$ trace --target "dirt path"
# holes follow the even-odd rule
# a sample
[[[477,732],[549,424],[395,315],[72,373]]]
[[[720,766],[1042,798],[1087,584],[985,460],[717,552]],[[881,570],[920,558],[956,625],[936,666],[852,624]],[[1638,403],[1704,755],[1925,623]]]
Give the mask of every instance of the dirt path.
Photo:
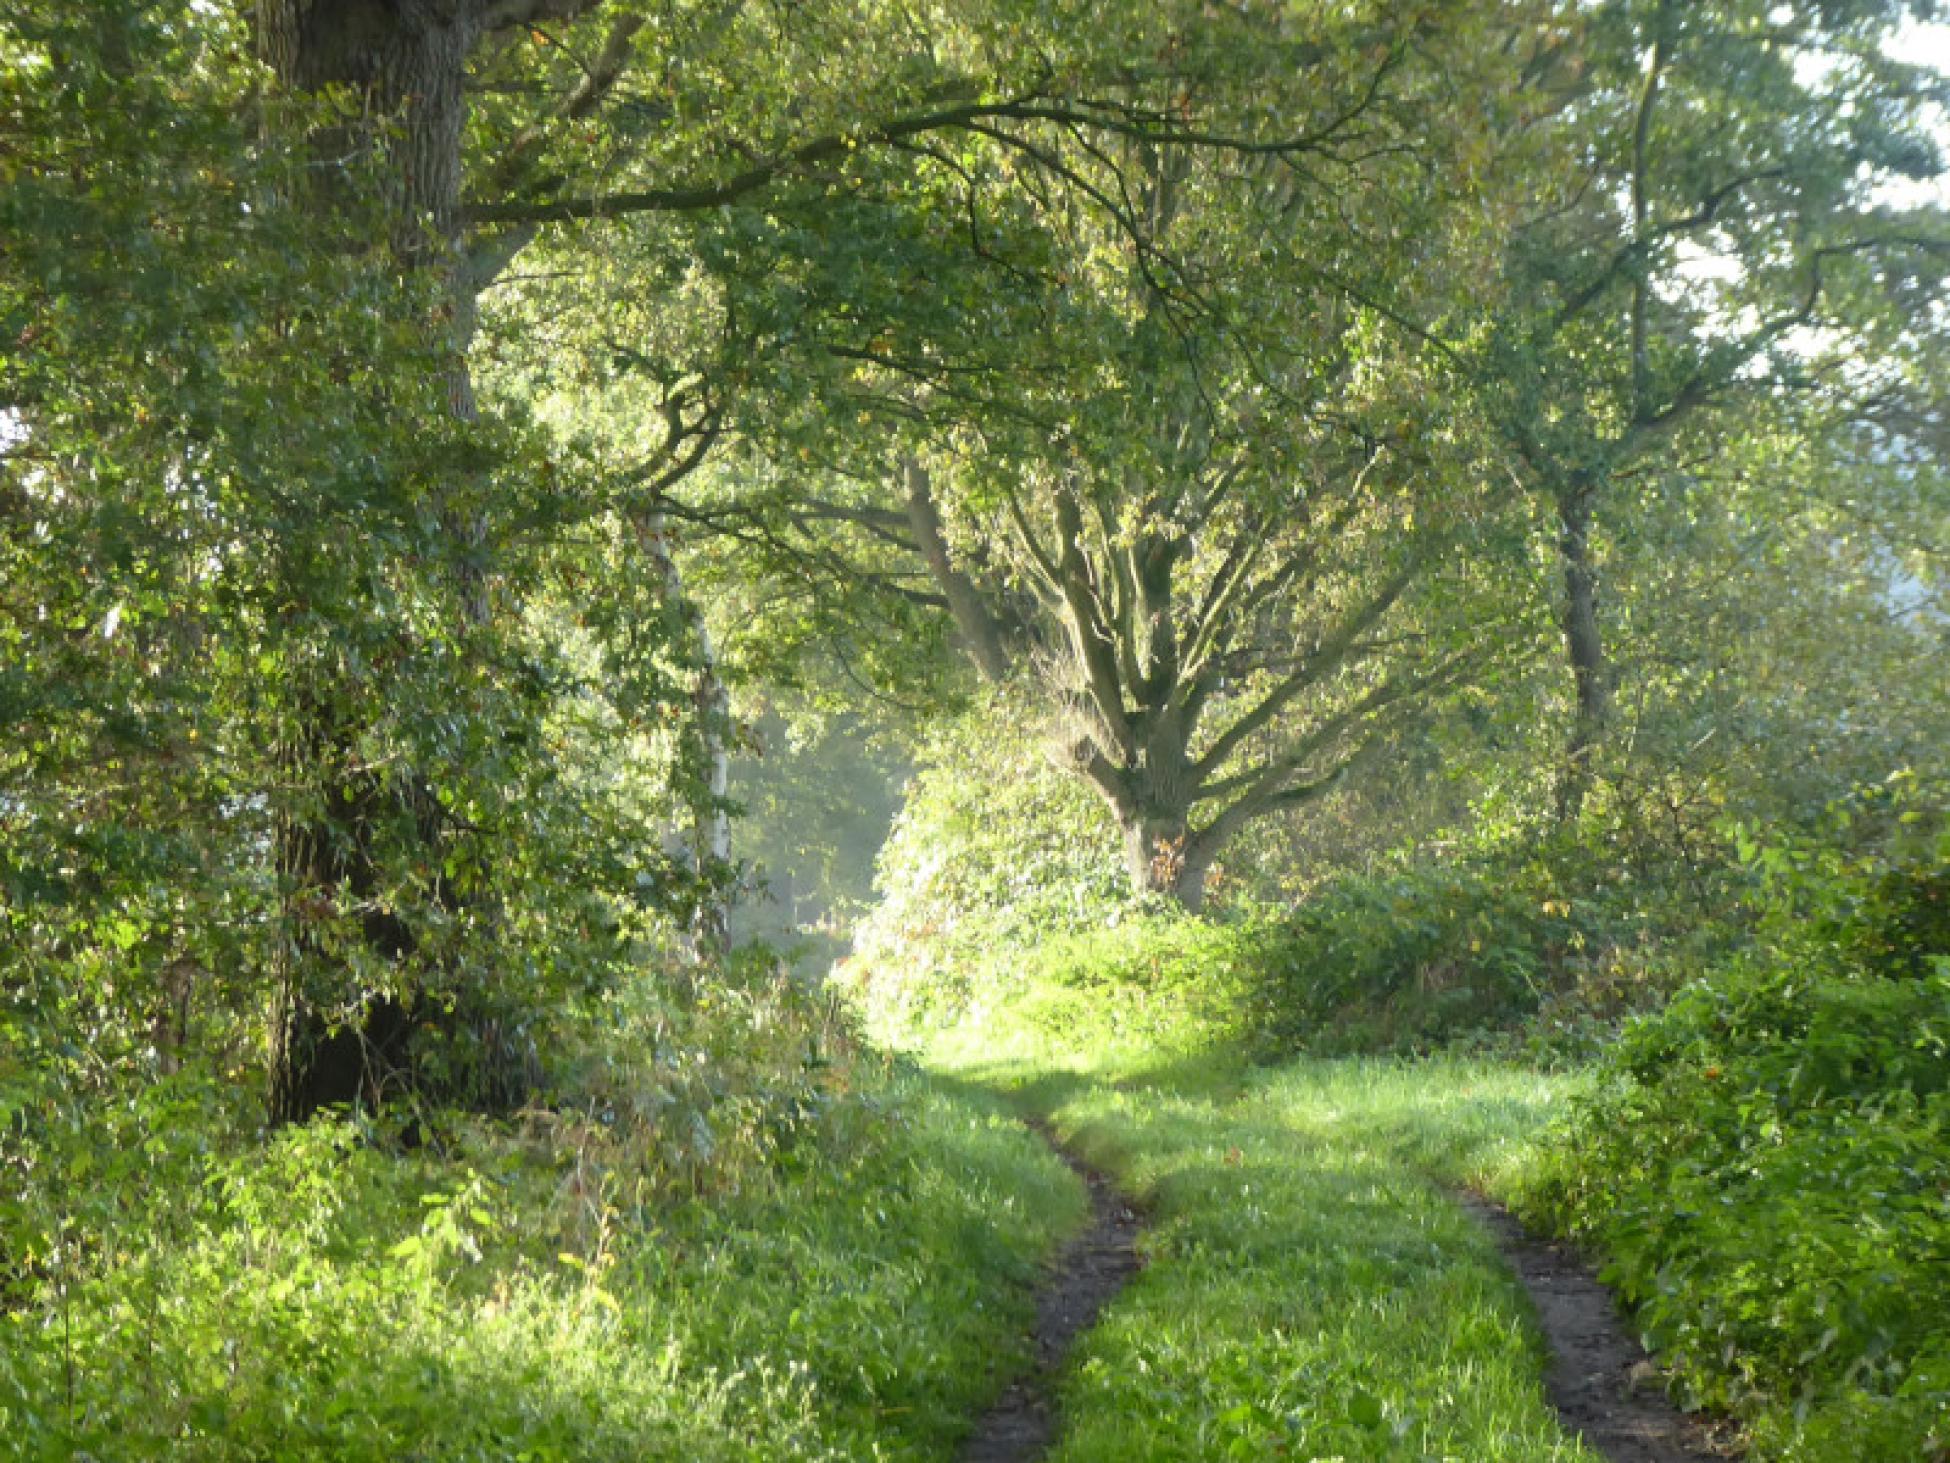
[[[1534,1303],[1551,1355],[1545,1386],[1567,1429],[1580,1433],[1587,1445],[1614,1463],[1684,1463],[1728,1457],[1706,1426],[1678,1411],[1666,1398],[1646,1353],[1626,1331],[1610,1293],[1596,1281],[1575,1254],[1564,1246],[1532,1238],[1509,1212],[1476,1195],[1458,1195],[1459,1202],[1491,1231]]]
[[[1037,1297],[1037,1314],[1033,1332],[1035,1358],[1030,1372],[1011,1384],[978,1424],[959,1455],[963,1463],[1022,1463],[1043,1457],[1054,1440],[1056,1418],[1050,1394],[1057,1374],[1076,1336],[1093,1325],[1104,1307],[1140,1268],[1134,1244],[1140,1225],[1136,1214],[1106,1176],[1079,1162],[1038,1125],[1038,1131],[1089,1187],[1090,1220],[1084,1232],[1061,1251]]]

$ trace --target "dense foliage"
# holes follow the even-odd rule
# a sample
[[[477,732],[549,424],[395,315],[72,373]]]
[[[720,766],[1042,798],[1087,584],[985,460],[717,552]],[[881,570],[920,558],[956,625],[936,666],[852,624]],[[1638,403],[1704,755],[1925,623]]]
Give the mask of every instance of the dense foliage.
[[[1950,1346],[1939,1298],[1950,1283],[1950,1217],[1944,1202],[1950,1167],[1950,864],[1940,796],[1903,782],[1833,809],[1827,837],[1749,847],[1762,881],[1759,940],[1634,1027],[1604,1063],[1602,1084],[1580,1111],[1534,1203],[1600,1245],[1649,1337],[1676,1360],[1693,1396],[1758,1418],[1756,1434],[1770,1454],[1792,1457],[1925,1457],[1945,1445],[1950,1403]]]
[[[1079,1190],[984,1100],[886,1069],[816,983],[881,842],[874,897],[839,979],[876,1038],[957,1059],[1235,1073],[1238,1059],[1469,1046],[1600,1069],[1532,1204],[1600,1247],[1691,1396],[1739,1411],[1778,1454],[1941,1449],[1946,996],[1950,259],[1941,74],[1915,62],[1935,0],[1299,0],[1281,6],[1021,0],[92,0],[19,0],[0,15],[0,1443],[31,1455],[925,1456],[951,1447]],[[1339,1410],[1188,1408],[1172,1448],[1451,1446],[1402,1376],[1371,1383],[1310,1362]],[[1231,1107],[1130,1124],[1133,1171],[1272,1152],[1334,1098],[1272,1087]],[[1420,1225],[1460,1159],[1394,1160],[1388,1115],[1346,1174],[1267,1180],[1283,1226],[1344,1179],[1415,1190],[1322,1234]],[[1186,1295],[1231,1202],[1203,1176],[1159,1191]],[[1508,1318],[1474,1260],[1460,1354]],[[1144,1349],[1107,1344],[1082,1396],[1119,1397]],[[1353,1305],[1333,1275],[1240,1246],[1254,1266]]]
[[[1933,1457],[1946,1441],[1944,1293],[1950,1061],[1950,886],[1941,788],[1903,776],[1833,804],[1813,827],[1791,836],[1736,829],[1705,922],[1670,891],[1589,888],[1576,904],[1482,869],[1426,869],[1332,882],[1290,919],[1124,912],[1106,927],[1021,938],[996,927],[961,951],[950,975],[859,956],[845,978],[877,1032],[987,1081],[1015,1085],[1077,1126],[1093,1151],[1143,1183],[1166,1218],[1159,1277],[1095,1351],[1127,1360],[1078,1376],[1079,1457],[1149,1446],[1133,1439],[1189,1427],[1201,1438],[1337,1424],[1321,1395],[1287,1415],[1273,1402],[1289,1339],[1219,1347],[1209,1319],[1182,1335],[1174,1321],[1194,1291],[1220,1290],[1245,1310],[1280,1311],[1230,1193],[1250,1177],[1253,1214],[1304,1201],[1311,1227],[1338,1188],[1298,1201],[1295,1126],[1321,1145],[1347,1144],[1484,1185],[1595,1250],[1685,1403],[1740,1417],[1757,1456],[1792,1459]],[[1440,1063],[1397,1070],[1405,1107],[1372,1123],[1348,1076],[1283,1056],[1294,1043],[1344,1052],[1484,1039],[1505,1055],[1600,1056],[1594,1072],[1570,1082],[1571,1116],[1512,1131],[1514,1162],[1457,1159],[1435,1116],[1446,1102],[1496,1089],[1509,1072],[1449,1079]],[[1173,1402],[1134,1435],[1121,1421],[1161,1386]],[[1327,1377],[1362,1346],[1343,1339],[1318,1363]],[[1281,1103],[1319,1104],[1328,1116],[1299,1118]],[[1278,1270],[1286,1286],[1318,1286],[1313,1275]],[[1281,1228],[1268,1254],[1296,1254]],[[1400,1425],[1421,1425],[1406,1393]],[[1126,1387],[1140,1356],[1146,1387]],[[1620,1011],[1646,1011],[1618,1032]]]
[[[1208,1041],[1251,1039],[1261,1052],[1418,1052],[1463,1040],[1524,1049],[1556,1061],[1587,1055],[1620,1016],[1650,1006],[1750,937],[1753,920],[1738,901],[1750,878],[1734,864],[1735,842],[1724,827],[1646,828],[1628,809],[1592,807],[1580,828],[1554,829],[1540,816],[1512,823],[1479,808],[1469,835],[1447,834],[1439,858],[1409,842],[1324,868],[1299,835],[1317,822],[1258,840],[1238,866],[1214,878],[1214,918],[1189,921],[1169,899],[1134,897],[1120,876],[1116,830],[1102,806],[1056,767],[1028,763],[983,738],[979,719],[936,733],[879,860],[879,902],[859,926],[843,975],[880,1035],[900,1042],[1005,1007],[1025,1020],[1030,999],[1047,1029],[1093,1030],[1118,1046],[1153,1002],[1178,1012],[1197,1005]],[[1331,799],[1322,816],[1350,816]]]
[[[1059,1164],[985,1104],[942,1094],[854,1049],[831,1007],[762,966],[723,980],[693,1013],[633,998],[598,1012],[549,1102],[509,1126],[456,1115],[336,1115],[247,1144],[226,1139],[208,1111],[210,1084],[180,1076],[151,1085],[104,1145],[100,1129],[59,1133],[67,1152],[9,1146],[0,1232],[0,1431],[8,1457],[596,1458],[935,1457],[986,1389],[984,1361],[1010,1345],[1036,1259],[1079,1203]]]

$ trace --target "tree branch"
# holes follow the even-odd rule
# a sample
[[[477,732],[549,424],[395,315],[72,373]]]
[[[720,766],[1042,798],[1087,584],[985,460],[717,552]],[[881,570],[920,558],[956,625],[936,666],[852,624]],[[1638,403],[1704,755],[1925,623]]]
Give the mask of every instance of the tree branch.
[[[899,467],[910,526],[920,550],[954,620],[968,654],[985,681],[1000,683],[1008,673],[1009,659],[997,625],[973,580],[951,560],[928,472],[918,459],[909,454],[902,456]]]
[[[1420,557],[1411,558],[1367,605],[1344,621],[1335,632],[1308,652],[1297,670],[1266,694],[1262,701],[1227,728],[1193,766],[1193,777],[1203,785],[1247,739],[1272,722],[1292,701],[1342,665],[1355,642],[1395,604],[1421,569]]]
[[[467,224],[571,222],[649,212],[694,211],[728,205],[797,171],[844,156],[863,146],[892,144],[935,131],[972,128],[991,121],[1041,121],[1094,128],[1163,145],[1182,144],[1241,154],[1291,156],[1325,146],[1347,124],[1345,113],[1316,133],[1265,141],[1174,126],[1166,113],[1138,111],[1088,99],[1065,103],[1025,98],[998,102],[975,102],[918,113],[856,131],[825,135],[717,182],[572,198],[529,201],[478,202],[462,206],[460,217]],[[1025,145],[1004,133],[998,139],[1017,147]]]
[[[604,0],[473,0],[471,20],[482,32],[486,32],[549,21],[569,21],[577,18],[601,4]]]
[[[1461,673],[1479,658],[1472,650],[1448,657],[1425,673],[1388,680],[1315,729],[1297,745],[1263,769],[1229,778],[1200,789],[1194,801],[1209,801],[1242,788],[1246,790],[1194,835],[1194,841],[1218,849],[1249,822],[1282,807],[1296,806],[1321,796],[1349,776],[1356,766],[1384,744],[1378,729],[1321,775],[1296,783],[1314,756],[1360,722],[1367,721],[1388,707],[1458,679]]]
[[[1136,749],[1115,657],[1114,642],[1102,622],[1090,567],[1080,544],[1082,517],[1072,489],[1066,486],[1056,492],[1058,589],[1066,605],[1072,648],[1104,726],[1127,759],[1135,755]]]

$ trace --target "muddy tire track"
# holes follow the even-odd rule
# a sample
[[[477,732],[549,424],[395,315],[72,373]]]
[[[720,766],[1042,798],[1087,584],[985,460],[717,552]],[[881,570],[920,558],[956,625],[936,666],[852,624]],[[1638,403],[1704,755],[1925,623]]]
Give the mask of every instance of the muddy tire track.
[[[1614,1463],[1693,1463],[1730,1457],[1734,1450],[1707,1422],[1679,1411],[1665,1396],[1657,1369],[1623,1324],[1615,1301],[1571,1247],[1531,1236],[1513,1215],[1479,1195],[1459,1193],[1456,1200],[1489,1231],[1530,1297],[1550,1351],[1545,1387],[1567,1430],[1580,1434],[1588,1446]]]
[[[958,1456],[962,1463],[1023,1463],[1044,1457],[1055,1440],[1057,1419],[1052,1391],[1077,1336],[1094,1325],[1101,1312],[1141,1268],[1135,1245],[1141,1225],[1137,1213],[1106,1176],[1075,1158],[1041,1124],[1031,1124],[1089,1189],[1090,1219],[1083,1232],[1060,1251],[1038,1293],[1033,1331],[1033,1361],[1028,1373],[1014,1380],[978,1423]]]

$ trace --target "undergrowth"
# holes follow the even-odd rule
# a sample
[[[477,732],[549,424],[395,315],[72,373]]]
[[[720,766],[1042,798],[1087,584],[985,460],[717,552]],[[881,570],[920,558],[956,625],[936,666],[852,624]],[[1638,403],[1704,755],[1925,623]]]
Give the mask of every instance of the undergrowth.
[[[1211,916],[1197,918],[1158,898],[1099,899],[1092,874],[1058,866],[1036,908],[1068,910],[1067,890],[1096,911],[1093,921],[996,908],[939,872],[956,862],[940,853],[923,860],[897,838],[882,857],[883,904],[871,915],[838,979],[878,1040],[905,1045],[975,1028],[1008,1034],[1009,1041],[1043,1028],[1102,1049],[1237,1045],[1266,1060],[1288,1055],[1421,1054],[1464,1047],[1555,1064],[1582,1062],[1603,1049],[1627,1015],[1650,1007],[1745,943],[1748,931],[1732,908],[1746,876],[1724,865],[1635,856],[1566,834],[1541,847],[1513,837],[1444,861],[1409,856],[1323,880],[1301,905],[1281,909],[1236,896]]]
[[[960,1434],[1019,1347],[1038,1259],[1082,1213],[1077,1183],[1038,1143],[976,1094],[952,1093],[855,1048],[829,1008],[785,981],[758,977],[717,987],[687,1012],[645,998],[599,1011],[554,1100],[502,1123],[448,1113],[336,1114],[267,1135],[220,1121],[205,1079],[188,1072],[150,1088],[114,1150],[91,1168],[19,1106],[9,1127],[8,1172],[36,1181],[5,1204],[4,1307],[0,1307],[0,1455],[25,1458],[633,1459],[935,1458]]]
[[[1760,1455],[1813,1462],[1844,1457],[1906,1463],[1950,1454],[1950,1120],[1950,831],[1901,783],[1835,810],[1824,836],[1746,849],[1764,882],[1760,937],[1752,949],[1686,989],[1663,1011],[1640,1022],[1602,1064],[1600,1085],[1563,1129],[1547,1174],[1528,1199],[1532,1214],[1585,1237],[1611,1259],[1608,1274],[1632,1305],[1647,1336],[1675,1365],[1690,1398],[1746,1416]]]

